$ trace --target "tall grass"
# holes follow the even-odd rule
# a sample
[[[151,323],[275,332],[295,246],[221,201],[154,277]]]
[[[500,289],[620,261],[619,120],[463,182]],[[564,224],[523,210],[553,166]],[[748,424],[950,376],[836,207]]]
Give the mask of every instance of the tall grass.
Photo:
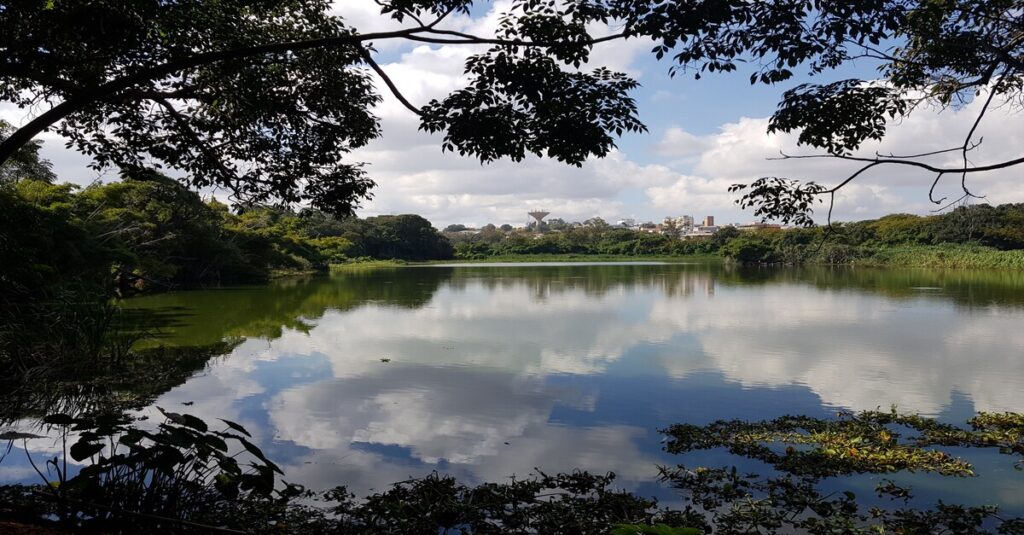
[[[867,256],[853,260],[853,265],[872,266],[883,266],[988,269],[1024,269],[1024,250],[1005,251],[977,245],[946,244],[926,246],[922,245],[886,246],[870,249]]]

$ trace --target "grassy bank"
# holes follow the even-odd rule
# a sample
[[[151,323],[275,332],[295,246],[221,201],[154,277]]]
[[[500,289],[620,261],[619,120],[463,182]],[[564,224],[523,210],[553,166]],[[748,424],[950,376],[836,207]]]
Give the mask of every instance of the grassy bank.
[[[328,266],[331,272],[360,269],[400,267],[410,265],[410,263],[404,260],[394,259],[377,259],[362,258],[358,259],[353,259],[343,263],[333,263]]]
[[[510,255],[498,255],[479,258],[458,258],[448,261],[439,261],[431,262],[432,264],[445,263],[491,263],[514,262],[526,263],[543,262],[664,262],[671,263],[694,262],[720,262],[722,258],[713,254],[680,256],[654,255],[623,255],[601,254],[512,254]]]
[[[753,258],[741,254],[731,257],[722,253],[671,256],[665,255],[562,254],[513,254],[421,262],[409,262],[397,260],[356,259],[349,262],[330,265],[330,271],[415,265],[500,263],[582,262],[655,262],[678,263],[717,263],[730,261],[753,264],[804,265],[848,265],[870,267],[906,267],[964,269],[1024,269],[1024,250],[1005,251],[979,245],[957,244],[929,245],[882,245],[857,247],[826,243],[818,252],[806,251],[783,255],[770,251]]]
[[[919,267],[973,269],[1024,269],[1024,250],[1005,251],[983,246],[975,245],[945,244],[947,245],[924,245],[892,246],[865,250],[866,256],[852,260],[852,265],[886,267]]]
[[[574,254],[532,254],[516,255],[499,255],[480,258],[456,258],[445,260],[436,260],[424,262],[410,262],[399,260],[355,259],[348,262],[329,265],[332,272],[357,269],[422,265],[459,264],[504,263],[584,262],[656,262],[677,263],[698,262],[703,263],[724,261],[721,257],[716,255],[670,256],[598,255]]]

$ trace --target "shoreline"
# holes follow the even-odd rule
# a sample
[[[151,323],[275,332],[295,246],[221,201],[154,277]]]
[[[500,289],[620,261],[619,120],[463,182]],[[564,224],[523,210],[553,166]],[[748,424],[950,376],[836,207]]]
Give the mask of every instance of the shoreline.
[[[951,244],[947,245],[927,245],[895,246],[853,249],[854,254],[833,262],[811,259],[799,262],[742,262],[716,254],[680,255],[676,256],[660,255],[545,254],[513,255],[502,255],[422,261],[390,260],[357,260],[350,262],[330,265],[326,271],[331,272],[352,269],[459,264],[534,263],[597,263],[608,262],[627,263],[660,262],[670,264],[698,263],[703,264],[732,264],[750,266],[805,267],[917,268],[930,269],[1005,271],[1024,271],[1024,250],[1000,250],[983,246]]]

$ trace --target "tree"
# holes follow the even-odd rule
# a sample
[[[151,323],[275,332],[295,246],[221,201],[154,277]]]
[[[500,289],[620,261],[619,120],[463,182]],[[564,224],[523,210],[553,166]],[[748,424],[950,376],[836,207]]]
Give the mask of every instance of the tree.
[[[28,179],[49,183],[53,182],[56,177],[52,170],[52,164],[47,160],[40,157],[41,141],[30,141],[13,153],[9,159],[0,166],[0,185]],[[0,138],[8,138],[14,131],[14,127],[0,118]]]
[[[467,230],[466,226],[462,224],[451,224],[444,228],[444,232],[459,232]]]
[[[560,36],[567,24],[556,24],[551,31],[534,31],[533,16],[543,16],[547,9],[529,8],[530,18],[505,26],[493,37],[462,36],[437,27],[452,12],[468,13],[471,0],[382,0],[382,12],[408,24],[405,30],[360,34],[331,13],[329,0],[121,1],[6,1],[0,12],[0,99],[20,107],[51,106],[0,143],[0,165],[47,128],[53,128],[95,159],[95,165],[136,169],[152,159],[185,172],[194,187],[224,187],[246,202],[304,202],[345,215],[367,197],[373,184],[358,162],[343,162],[344,155],[379,135],[378,123],[370,108],[379,101],[369,70],[378,71],[391,91],[398,91],[372,58],[372,43],[392,39],[496,45],[468,62],[471,84],[446,98],[412,110],[423,117],[422,129],[445,132],[444,148],[488,160],[506,157],[521,160],[529,153],[543,154],[577,165],[591,155],[603,155],[614,146],[612,135],[643,129],[627,92],[638,85],[626,76],[601,69],[590,72],[564,70],[561,65],[582,62],[594,41],[580,30]],[[531,40],[552,41],[552,45],[530,44]]]
[[[562,231],[566,230],[570,228],[568,224],[564,219],[558,218],[553,218],[546,221],[548,229],[556,231]]]
[[[790,80],[799,66],[816,76],[859,58],[878,62],[881,81],[849,79],[822,84],[805,84],[786,91],[770,124],[770,131],[799,132],[800,143],[826,151],[818,156],[860,161],[865,167],[832,187],[769,176],[732,189],[745,192],[739,202],[763,217],[808,224],[813,203],[828,197],[870,169],[884,165],[910,165],[936,174],[933,185],[945,176],[957,174],[968,197],[967,175],[1024,163],[1024,158],[971,164],[967,154],[981,142],[976,121],[961,146],[930,155],[858,157],[852,154],[866,140],[884,138],[888,120],[901,118],[926,102],[948,108],[980,95],[985,101],[978,122],[993,103],[1020,104],[1024,89],[1024,10],[1021,0],[900,0],[751,2],[743,0],[565,0],[517,0],[492,35],[473,35],[446,29],[443,21],[453,13],[468,13],[474,0],[378,0],[383,12],[405,25],[390,32],[360,33],[329,13],[329,0],[120,1],[16,0],[0,8],[0,98],[21,108],[44,105],[50,108],[0,142],[0,165],[47,128],[54,128],[102,166],[136,167],[151,159],[185,171],[192,186],[223,186],[245,201],[304,201],[344,215],[370,195],[373,184],[358,162],[344,162],[346,154],[380,134],[371,107],[379,101],[370,71],[421,121],[420,129],[443,133],[442,149],[488,161],[536,154],[576,165],[612,150],[616,134],[645,130],[629,94],[638,84],[627,76],[600,68],[581,71],[595,45],[625,39],[651,39],[655,57],[670,60],[670,74],[731,72],[752,64],[751,83],[776,84]],[[372,43],[393,39],[435,44],[491,47],[466,61],[467,85],[422,106],[413,105],[374,60]],[[928,163],[931,156],[961,152],[962,164],[944,167]]]
[[[402,215],[385,215],[363,219],[345,221],[350,230],[343,236],[359,247],[362,255],[382,259],[398,259],[418,261],[453,258],[454,250],[450,242],[424,218],[418,215],[406,214]]]
[[[509,232],[513,230],[513,227],[509,224],[503,224],[498,228],[503,232]]]
[[[669,217],[664,220],[662,227],[662,232],[663,234],[672,238],[679,238],[681,234],[681,229],[678,224],[674,218]]]

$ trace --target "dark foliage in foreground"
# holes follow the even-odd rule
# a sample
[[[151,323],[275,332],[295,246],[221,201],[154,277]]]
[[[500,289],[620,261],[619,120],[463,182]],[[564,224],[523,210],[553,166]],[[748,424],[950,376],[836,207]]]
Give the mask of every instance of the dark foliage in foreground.
[[[246,429],[225,420],[221,431],[190,415],[164,412],[165,421],[154,427],[133,424],[121,418],[54,415],[44,420],[69,438],[65,453],[46,462],[58,476],[58,485],[0,488],[8,506],[0,507],[0,517],[46,524],[44,517],[56,514],[62,527],[111,533],[133,532],[141,528],[177,532],[238,531],[262,533],[604,533],[727,534],[754,533],[866,534],[871,533],[1024,533],[1024,520],[1003,518],[996,506],[963,506],[940,502],[933,509],[912,502],[912,490],[883,479],[875,491],[896,505],[865,507],[852,492],[825,492],[821,486],[828,478],[861,473],[882,474],[921,471],[957,478],[972,475],[972,465],[933,447],[944,446],[991,448],[1017,456],[1024,454],[1024,415],[981,413],[962,428],[895,411],[842,414],[836,419],[786,417],[764,422],[721,421],[705,426],[679,425],[666,429],[668,451],[676,454],[722,447],[739,456],[763,461],[775,468],[774,475],[744,474],[733,468],[662,467],[662,480],[680,491],[684,507],[673,510],[658,506],[657,502],[614,488],[614,474],[537,474],[529,478],[470,486],[438,474],[398,483],[388,490],[359,500],[342,487],[320,494],[278,481],[279,468],[252,443]],[[90,461],[76,477],[68,477],[64,460]],[[4,436],[27,445],[31,436]]]

